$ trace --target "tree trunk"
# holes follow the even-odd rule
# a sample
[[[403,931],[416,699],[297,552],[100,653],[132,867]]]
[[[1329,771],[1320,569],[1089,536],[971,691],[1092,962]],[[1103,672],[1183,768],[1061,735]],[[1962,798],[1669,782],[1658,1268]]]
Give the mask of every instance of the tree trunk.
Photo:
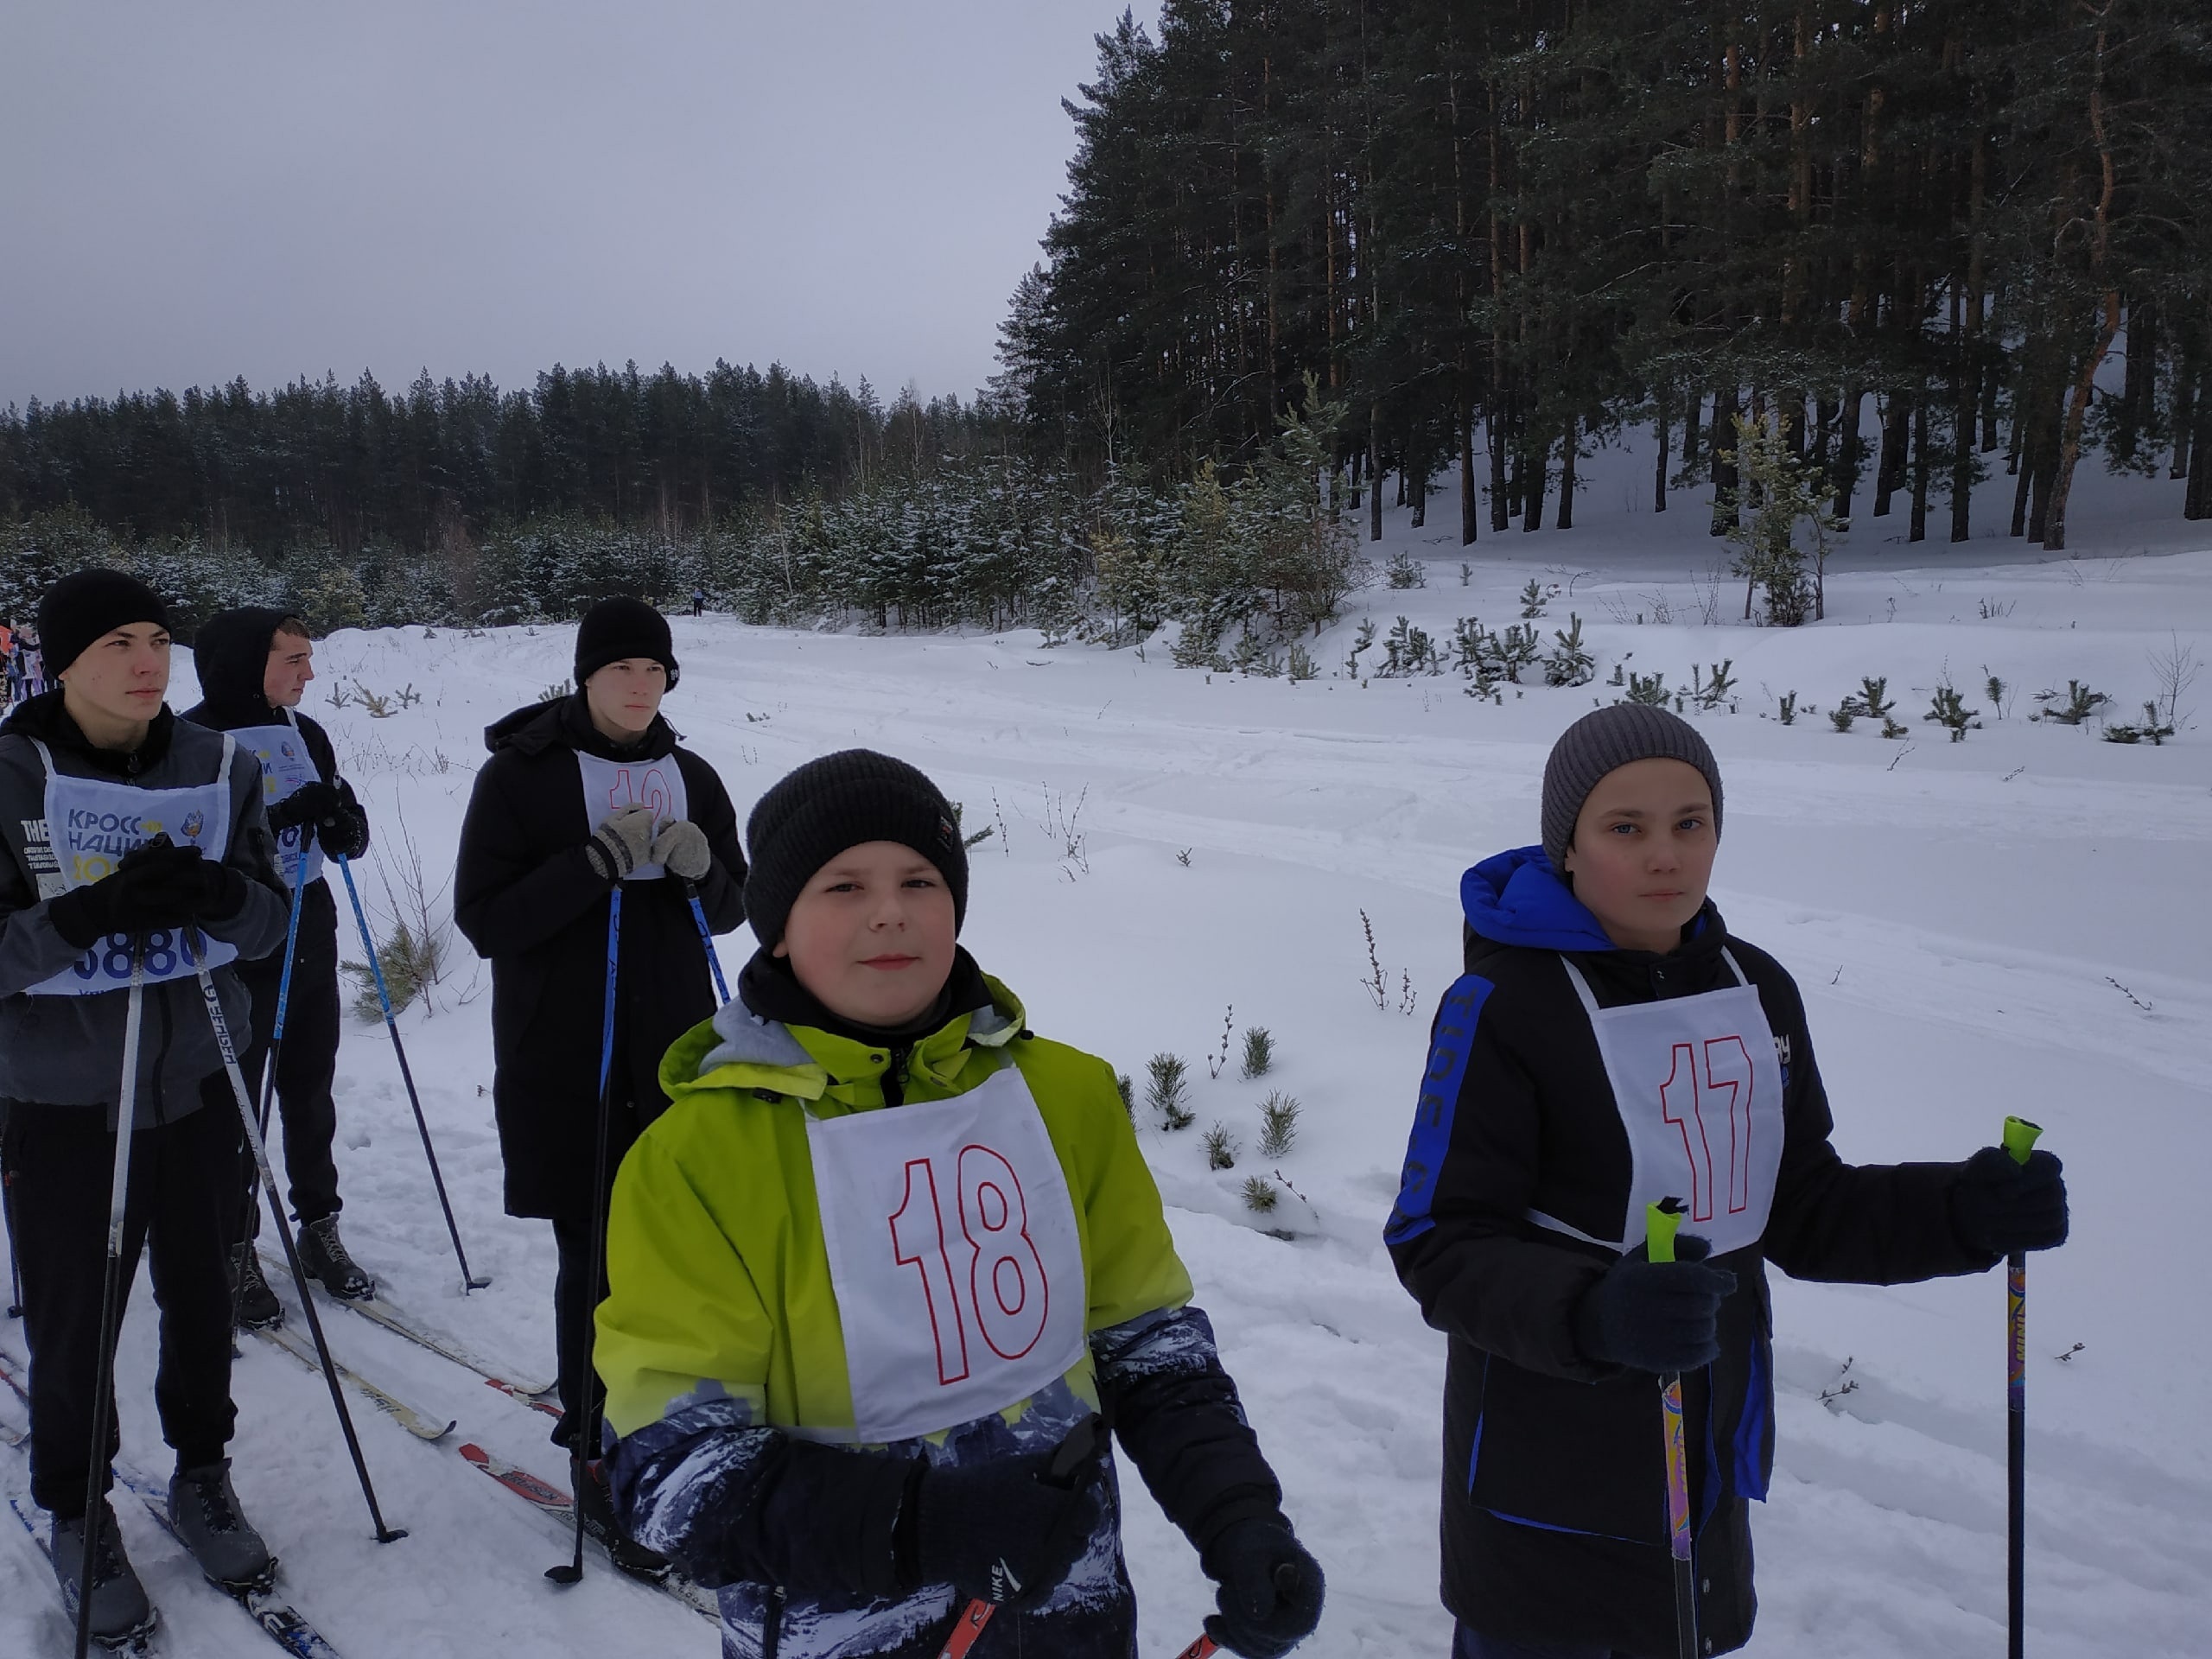
[[[1370,476],[1369,496],[1370,541],[1380,541],[1382,534],[1383,507],[1381,484],[1382,478],[1379,405],[1371,402],[1370,414],[1368,470]]]
[[[1524,516],[1522,528],[1525,534],[1541,529],[1543,503],[1545,499],[1549,444],[1548,437],[1530,448],[1524,442],[1524,449],[1529,464],[1528,476],[1523,484],[1522,499]]]
[[[2085,356],[2071,391],[2055,458],[2043,543],[2045,550],[2064,550],[2066,540],[2066,514],[2073,479],[2081,452],[2086,415],[2094,389],[2094,377],[2118,333],[2121,318],[2120,297],[2117,289],[2108,289],[2104,295],[2101,320],[2094,346]],[[2105,200],[2109,202],[2109,185]]]
[[[1564,427],[1562,448],[1561,487],[1555,522],[1557,530],[1564,531],[1573,529],[1573,512],[1577,475],[1578,445],[1577,437],[1578,421],[1570,414]]]
[[[1821,471],[1829,471],[1831,447],[1836,435],[1836,424],[1840,406],[1836,399],[1815,396],[1815,420],[1807,453],[1814,467]]]
[[[1472,411],[1463,399],[1458,416],[1459,438],[1459,480],[1461,500],[1461,535],[1463,546],[1472,544],[1478,540],[1479,501],[1477,489],[1474,461]]]
[[[1927,399],[1924,395],[1915,397],[1913,414],[1912,499],[1909,542],[1916,543],[1925,540],[1929,474]]]
[[[2212,519],[2212,372],[2208,372],[2197,385],[2194,400],[2193,449],[2184,502],[2184,517],[2191,521]]]
[[[2198,347],[2202,326],[2183,330],[2172,401],[2171,434],[2172,456],[2168,477],[2181,480],[2191,477],[2194,416],[2200,394],[2198,386],[2202,360]],[[2196,458],[2202,461],[2201,451]]]
[[[1693,385],[1685,409],[1681,459],[1686,475],[1690,474],[1699,461],[1700,450],[1700,420],[1702,410],[1702,391]]]
[[[2099,12],[2088,107],[2090,126],[2100,159],[2100,187],[2091,239],[2090,270],[2094,279],[2104,284],[2101,320],[2094,347],[2086,354],[2072,389],[2057,443],[2043,543],[2046,550],[2063,550],[2066,539],[2066,512],[2095,376],[2118,332],[2121,320],[2120,291],[2107,275],[2111,213],[2115,195],[2116,168],[2105,124],[2103,95],[2108,19],[2113,0],[2108,0]]]
[[[1659,391],[1656,402],[1656,464],[1654,482],[1654,512],[1662,514],[1667,509],[1667,491],[1669,454],[1669,410],[1667,390],[1662,387]]]
[[[1712,426],[1712,461],[1710,469],[1714,492],[1711,535],[1719,537],[1736,526],[1738,516],[1736,504],[1731,498],[1738,482],[1738,470],[1732,459],[1737,439],[1732,422],[1738,412],[1737,387],[1730,383],[1715,392]]]
[[[1864,398],[1864,390],[1855,383],[1847,385],[1838,413],[1837,455],[1834,475],[1834,516],[1847,524],[1852,513],[1856,486],[1863,461],[1863,445],[1859,432]]]
[[[1904,480],[1909,435],[1909,401],[1903,394],[1892,391],[1884,402],[1880,410],[1881,446],[1878,461],[1874,513],[1876,518],[1890,516],[1892,495]]]
[[[1970,505],[1975,461],[1974,435],[1976,386],[1974,359],[1968,353],[1969,341],[1962,341],[1958,355],[1951,366],[1954,420],[1950,490],[1951,524],[1949,539],[1954,544],[1970,539]]]
[[[1501,533],[1510,528],[1511,499],[1508,472],[1508,437],[1505,423],[1500,421],[1496,391],[1486,418],[1491,469],[1491,528],[1494,533]]]

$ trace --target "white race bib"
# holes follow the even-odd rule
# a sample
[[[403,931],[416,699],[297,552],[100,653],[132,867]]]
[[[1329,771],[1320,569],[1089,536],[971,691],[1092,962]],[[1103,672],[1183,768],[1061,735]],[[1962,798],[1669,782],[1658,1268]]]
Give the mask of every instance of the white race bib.
[[[652,760],[612,761],[578,751],[575,755],[583,791],[587,823],[593,831],[616,809],[639,803],[652,807],[658,824],[688,817],[688,798],[683,777],[674,753]],[[625,879],[632,881],[662,877],[664,868],[657,863],[641,863]]]
[[[1629,1141],[1634,1173],[1618,1239],[1592,1240],[1626,1251],[1644,1242],[1646,1204],[1673,1197],[1686,1204],[1682,1229],[1708,1240],[1715,1256],[1758,1243],[1767,1225],[1783,1145],[1783,1079],[1776,1042],[1756,988],[1750,985],[1732,955],[1723,954],[1739,983],[1722,990],[1607,1009],[1599,1007],[1586,978],[1572,961],[1561,960],[1589,1016]],[[1532,1211],[1529,1218],[1556,1231],[1577,1232],[1550,1217]]]
[[[1034,1395],[1078,1363],[1085,1351],[1086,1281],[1071,1198],[1046,1128],[1019,1069],[1009,1064],[978,1087],[955,1097],[807,1122],[815,1186],[845,1348],[858,1440],[870,1443],[893,1441],[952,1427]]]
[[[320,774],[297,728],[288,724],[238,728],[232,734],[255,755],[263,770],[264,807],[272,807],[309,783],[320,781]],[[310,825],[295,825],[276,835],[278,850],[277,865],[289,887],[296,887],[323,878],[325,859],[319,840],[309,834]]]
[[[226,852],[230,808],[229,767],[237,746],[226,733],[217,776],[209,785],[155,790],[110,780],[60,774],[43,742],[31,739],[46,772],[45,810],[50,848],[60,873],[41,877],[41,897],[48,898],[107,877],[126,854],[165,833],[175,844],[197,846],[204,857],[220,861]],[[129,986],[131,976],[131,936],[118,932],[98,943],[70,968],[29,988],[31,995],[95,995]],[[179,933],[156,929],[145,934],[144,981],[149,983],[192,976],[200,961]],[[213,968],[238,959],[233,945],[203,936],[205,964]]]

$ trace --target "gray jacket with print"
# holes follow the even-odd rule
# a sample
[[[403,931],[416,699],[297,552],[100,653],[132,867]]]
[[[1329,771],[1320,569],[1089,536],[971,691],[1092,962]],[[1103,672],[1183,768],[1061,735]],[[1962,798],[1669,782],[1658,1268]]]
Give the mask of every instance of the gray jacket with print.
[[[32,737],[44,742],[60,772],[156,789],[187,787],[214,782],[224,747],[224,736],[178,720],[165,708],[124,772],[102,765],[63,710],[59,690],[21,704],[0,730],[0,1097],[22,1107],[105,1105],[111,1125],[118,1113],[127,993],[122,989],[90,995],[30,995],[28,989],[68,969],[85,954],[55,929],[38,878],[55,864],[48,843],[45,770]],[[179,1119],[201,1105],[200,1080],[221,1068],[221,1058],[196,977],[186,976],[145,988],[134,1122],[140,1128]],[[260,767],[253,754],[240,748],[233,755],[228,775],[231,815],[225,862],[247,878],[247,898],[236,914],[204,930],[251,959],[283,948],[289,906],[264,814]],[[230,966],[211,970],[232,1039],[241,1052],[251,1040],[251,1000]]]

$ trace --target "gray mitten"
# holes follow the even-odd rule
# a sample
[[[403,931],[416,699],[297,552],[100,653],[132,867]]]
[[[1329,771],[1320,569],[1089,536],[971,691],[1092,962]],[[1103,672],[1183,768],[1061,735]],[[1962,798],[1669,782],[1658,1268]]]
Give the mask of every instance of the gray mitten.
[[[634,803],[613,811],[601,823],[585,846],[585,852],[595,872],[610,883],[620,880],[649,859],[656,818],[652,807]]]
[[[702,831],[690,820],[679,819],[667,823],[652,842],[647,857],[682,880],[696,881],[706,874],[711,861],[707,840]]]

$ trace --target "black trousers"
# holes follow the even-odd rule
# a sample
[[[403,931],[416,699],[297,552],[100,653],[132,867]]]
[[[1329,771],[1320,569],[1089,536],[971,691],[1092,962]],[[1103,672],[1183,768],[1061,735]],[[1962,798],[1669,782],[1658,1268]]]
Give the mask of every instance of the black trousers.
[[[107,1458],[120,1444],[113,1397],[94,1402],[115,1141],[100,1108],[13,1104],[0,1150],[11,1183],[15,1243],[23,1284],[24,1331],[30,1354],[32,1497],[41,1507],[62,1516],[82,1514],[96,1412],[105,1415]],[[236,1414],[230,1393],[231,1305],[226,1255],[240,1129],[228,1078],[219,1071],[201,1082],[201,1107],[175,1122],[136,1132],[126,1201],[124,1246],[125,1302],[141,1251],[149,1245],[151,1279],[160,1314],[160,1356],[155,1392],[164,1437],[182,1468],[219,1461],[233,1433]]]
[[[309,883],[303,894],[292,979],[286,1004],[284,1038],[277,1056],[276,1083],[276,1110],[282,1121],[283,1163],[292,1213],[302,1224],[318,1220],[341,1210],[333,1150],[336,1124],[333,1087],[340,1038],[339,957],[334,899],[327,880]],[[264,1073],[275,1028],[284,954],[281,947],[265,957],[236,965],[253,999],[253,1044],[241,1058],[241,1067],[257,1107],[261,1100]],[[248,1198],[255,1177],[251,1151],[240,1137],[238,1238],[256,1236],[260,1226],[260,1208]]]
[[[563,1411],[550,1436],[556,1445],[596,1458],[601,1447],[595,1443],[579,1448],[588,1424],[596,1424],[604,1402],[605,1387],[592,1364],[595,1307],[608,1294],[602,1249],[600,1279],[595,1288],[591,1281],[593,1243],[589,1217],[551,1219],[557,1255],[555,1299],[558,1399]]]

